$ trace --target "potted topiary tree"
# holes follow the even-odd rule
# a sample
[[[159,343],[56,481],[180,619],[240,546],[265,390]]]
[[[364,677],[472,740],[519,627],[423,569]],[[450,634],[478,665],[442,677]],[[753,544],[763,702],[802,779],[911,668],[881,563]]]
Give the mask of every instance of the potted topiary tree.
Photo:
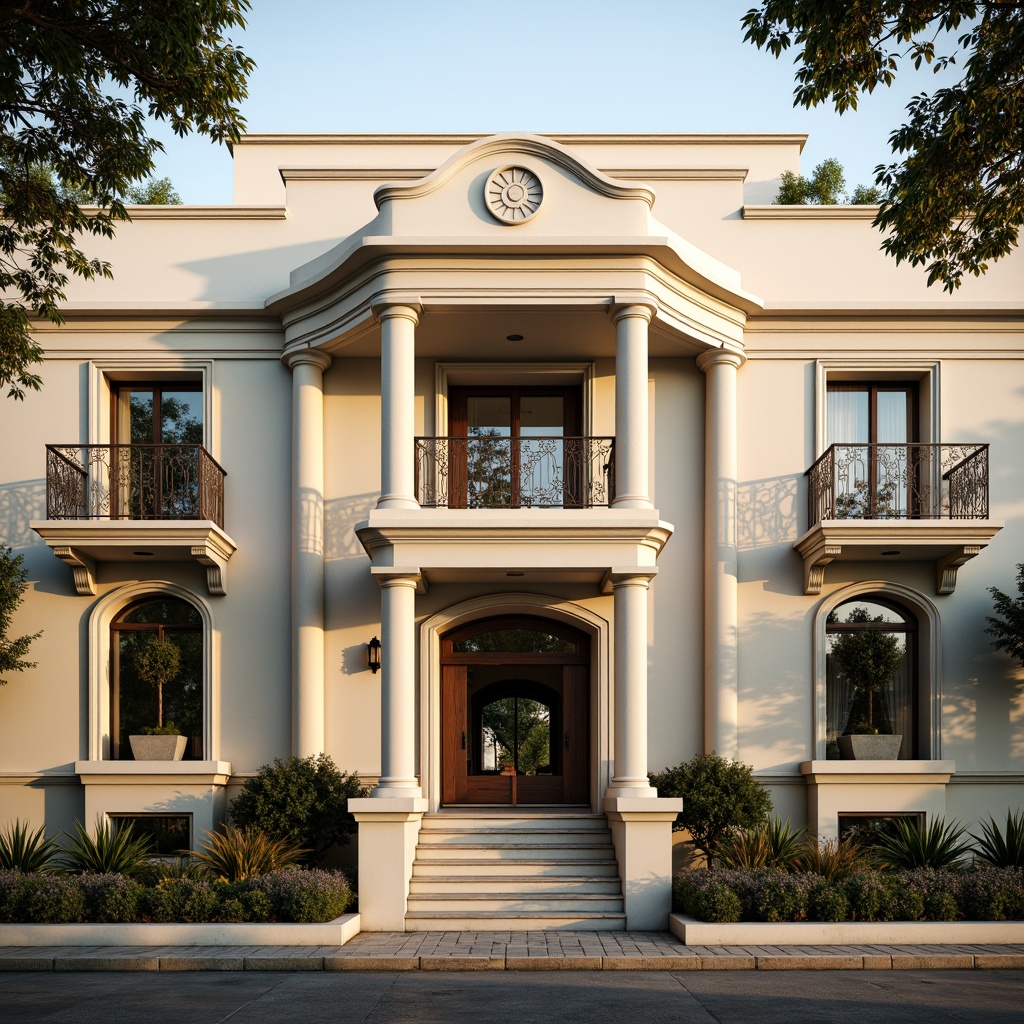
[[[157,727],[145,730],[143,734],[129,736],[132,752],[135,760],[181,760],[188,738],[179,734],[173,722],[163,723],[163,687],[174,680],[179,673],[181,657],[178,647],[169,639],[152,635],[139,648],[133,655],[133,667],[140,680],[157,688],[158,702]]]
[[[853,691],[845,733],[837,738],[841,756],[848,759],[891,760],[898,757],[902,739],[902,734],[894,734],[884,691],[899,669],[904,657],[898,636],[884,629],[863,628],[836,635],[831,650],[837,671],[845,675],[852,683]],[[872,617],[865,607],[854,607],[846,619],[847,623],[883,623],[883,616]]]

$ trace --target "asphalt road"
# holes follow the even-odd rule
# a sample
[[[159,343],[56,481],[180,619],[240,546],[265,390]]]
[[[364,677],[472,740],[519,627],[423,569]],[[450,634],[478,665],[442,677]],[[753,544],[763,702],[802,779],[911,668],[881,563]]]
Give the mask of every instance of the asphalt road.
[[[831,1022],[937,1024],[949,1021],[1020,1024],[1024,1021],[1024,971],[924,971],[648,972],[518,972],[288,973],[0,973],[0,1020],[5,1024],[60,1022],[116,1024],[196,1024],[268,1022],[276,1024],[365,1021],[392,1024],[411,1022],[518,1024],[535,1021],[699,1024]]]

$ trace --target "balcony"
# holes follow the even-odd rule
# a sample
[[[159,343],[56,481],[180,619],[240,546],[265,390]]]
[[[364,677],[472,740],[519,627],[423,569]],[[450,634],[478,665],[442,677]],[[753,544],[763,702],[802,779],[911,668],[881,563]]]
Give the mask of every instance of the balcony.
[[[578,509],[609,506],[614,496],[614,437],[515,437],[488,436],[482,437],[420,437],[415,439],[416,497],[422,508],[487,509],[555,508]]]
[[[833,561],[934,561],[937,594],[951,594],[955,588],[957,569],[986,546],[1003,525],[989,519],[989,446],[985,444],[910,444],[890,445],[831,445],[805,474],[808,479],[808,531],[793,545],[804,560],[804,593],[820,594],[826,565]]]
[[[61,559],[72,568],[78,594],[95,594],[95,563],[100,562],[141,562],[195,560],[206,568],[208,590],[214,594],[225,594],[227,562],[236,547],[224,531],[224,470],[200,444],[138,444],[82,445],[46,445],[47,485],[47,519],[31,525]]]

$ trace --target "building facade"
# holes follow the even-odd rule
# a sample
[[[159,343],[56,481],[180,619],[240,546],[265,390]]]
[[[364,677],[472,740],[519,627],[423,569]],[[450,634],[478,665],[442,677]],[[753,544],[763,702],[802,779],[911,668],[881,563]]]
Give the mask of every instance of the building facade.
[[[674,801],[657,798],[647,774],[709,750],[748,762],[772,792],[776,812],[825,836],[894,813],[975,821],[1020,805],[1024,785],[1024,675],[984,635],[990,585],[1009,591],[1024,550],[1022,257],[1015,253],[950,297],[879,253],[872,207],[772,207],[782,171],[798,171],[803,136],[248,136],[236,146],[233,206],[137,208],[114,240],[90,240],[91,251],[113,264],[114,280],[71,285],[64,327],[42,326],[44,391],[1,406],[0,537],[25,557],[32,584],[13,631],[44,630],[28,670],[0,691],[0,820],[28,819],[54,832],[100,816],[151,819],[189,843],[217,825],[244,779],[273,758],[324,752],[374,786],[353,808],[359,822],[360,904],[364,928],[504,926],[665,927]],[[171,639],[182,663],[160,698],[185,740],[182,760],[133,759],[130,737],[156,723],[154,691],[138,653],[154,639]],[[589,899],[545,887],[535,876],[570,876]],[[474,862],[502,848],[506,875]],[[889,754],[848,749],[860,740],[889,742]],[[552,853],[591,848],[575,868]]]

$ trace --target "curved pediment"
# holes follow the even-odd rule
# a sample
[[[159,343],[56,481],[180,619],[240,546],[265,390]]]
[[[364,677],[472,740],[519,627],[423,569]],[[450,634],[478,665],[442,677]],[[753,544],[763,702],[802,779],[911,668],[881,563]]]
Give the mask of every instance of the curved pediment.
[[[649,187],[616,181],[585,162],[561,145],[535,135],[510,133],[488,137],[464,147],[434,171],[417,181],[381,185],[373,195],[379,212],[369,233],[380,236],[481,236],[516,244],[523,236],[645,234],[655,195]]]

